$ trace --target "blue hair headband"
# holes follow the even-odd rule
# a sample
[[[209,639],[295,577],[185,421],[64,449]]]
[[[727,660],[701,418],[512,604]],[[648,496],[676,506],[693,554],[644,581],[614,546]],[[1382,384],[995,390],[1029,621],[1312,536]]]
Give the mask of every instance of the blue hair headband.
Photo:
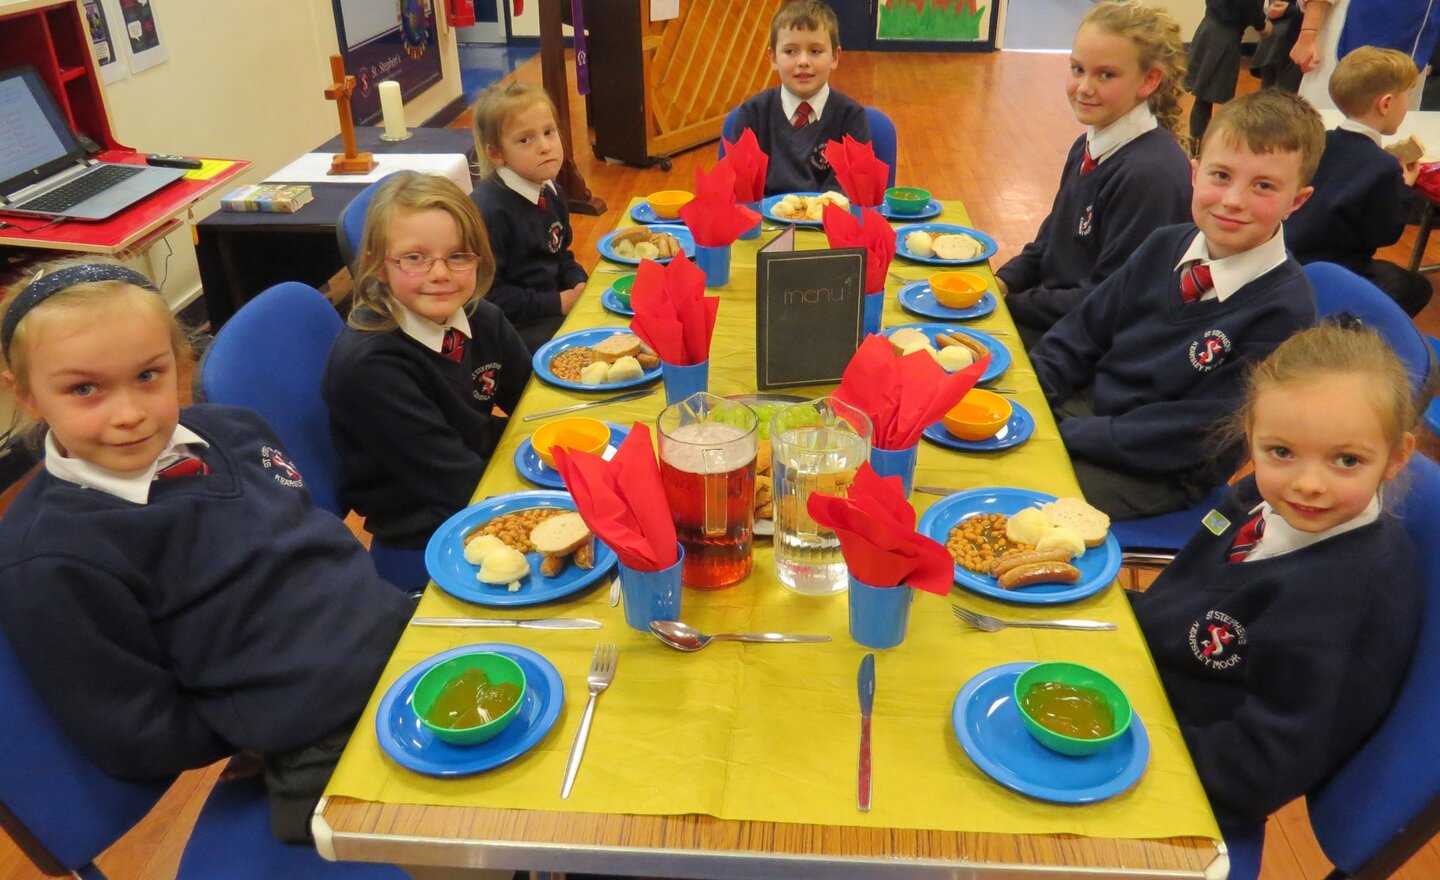
[[[5,313],[0,329],[0,342],[5,357],[8,362],[12,339],[20,321],[34,308],[59,291],[80,283],[111,281],[122,281],[159,294],[158,288],[145,275],[126,267],[108,263],[85,263],[64,268],[48,274],[40,275],[22,290]]]

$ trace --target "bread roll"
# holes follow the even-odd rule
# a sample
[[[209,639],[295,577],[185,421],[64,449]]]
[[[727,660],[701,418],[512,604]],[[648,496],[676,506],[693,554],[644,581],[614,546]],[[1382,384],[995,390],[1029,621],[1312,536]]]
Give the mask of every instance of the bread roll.
[[[626,356],[634,357],[641,351],[641,341],[638,336],[632,333],[620,333],[603,339],[591,346],[592,353],[596,360],[613,363]]]
[[[922,332],[912,327],[902,327],[889,334],[888,338],[896,354],[904,354],[916,344],[930,345],[930,338]]]
[[[542,521],[532,529],[529,537],[538,552],[545,556],[568,556],[589,540],[591,532],[581,516],[575,512],[568,512],[552,516]]]
[[[1110,525],[1109,516],[1080,499],[1073,497],[1063,497],[1042,507],[1052,524],[1070,528],[1077,532],[1087,547],[1099,547],[1106,539]]]
[[[932,243],[932,247],[935,257],[946,260],[966,260],[976,258],[984,249],[980,242],[970,236],[962,234],[948,234],[935,237]]]

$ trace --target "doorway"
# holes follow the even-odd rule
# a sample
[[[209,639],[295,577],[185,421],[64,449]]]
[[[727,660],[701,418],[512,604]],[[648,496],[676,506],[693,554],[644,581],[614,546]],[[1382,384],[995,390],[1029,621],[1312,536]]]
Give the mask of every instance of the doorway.
[[[1069,52],[1081,19],[1092,4],[1092,0],[1010,0],[1007,6],[1003,49],[1011,50]]]

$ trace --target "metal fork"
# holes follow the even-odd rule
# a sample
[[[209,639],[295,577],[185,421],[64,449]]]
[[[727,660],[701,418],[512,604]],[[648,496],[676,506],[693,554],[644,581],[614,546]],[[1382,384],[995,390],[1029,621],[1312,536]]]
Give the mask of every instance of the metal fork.
[[[974,628],[987,632],[995,632],[1008,627],[1014,627],[1095,631],[1112,631],[1117,629],[1117,625],[1109,622],[1070,619],[1042,621],[1009,621],[972,611],[957,605],[952,605],[952,611],[957,618]]]
[[[562,799],[569,798],[585,748],[598,696],[612,684],[618,659],[616,644],[601,643],[596,646],[587,678],[589,697],[568,758],[561,791]]]

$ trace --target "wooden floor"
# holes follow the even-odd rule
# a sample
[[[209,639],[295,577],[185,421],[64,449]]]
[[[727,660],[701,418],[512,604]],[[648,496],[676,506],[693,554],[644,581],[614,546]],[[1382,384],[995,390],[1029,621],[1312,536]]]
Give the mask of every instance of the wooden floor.
[[[1067,61],[1064,55],[1024,53],[966,54],[878,54],[846,53],[835,77],[835,86],[866,104],[882,108],[894,118],[899,135],[898,182],[930,188],[937,197],[963,200],[976,226],[992,235],[1000,245],[996,266],[1018,251],[1033,235],[1049,208],[1066,152],[1080,130],[1063,98]],[[188,773],[146,821],[100,860],[112,880],[174,877],[187,833],[219,769]],[[575,151],[577,161],[592,190],[609,204],[610,212],[597,218],[574,215],[575,251],[585,265],[594,265],[596,240],[615,226],[629,197],[667,188],[692,188],[695,168],[712,166],[716,151],[712,143],[676,157],[671,173],[596,162],[587,145]],[[1303,805],[1297,802],[1270,819],[1262,880],[1318,880],[1331,870],[1310,833]],[[1440,848],[1434,840],[1395,875],[1402,880],[1429,880],[1440,876]],[[0,880],[37,880],[41,877],[7,839],[0,835]],[[1381,255],[1404,264],[1416,232],[1410,226],[1401,242]],[[1425,332],[1440,336],[1440,304],[1433,304],[1418,320]],[[539,81],[538,63],[532,59],[516,73],[521,79]],[[584,132],[583,105],[572,97],[574,130]],[[1427,262],[1440,261],[1439,242],[1431,247]],[[1247,75],[1242,91],[1254,87]],[[468,115],[455,125],[468,125]]]

